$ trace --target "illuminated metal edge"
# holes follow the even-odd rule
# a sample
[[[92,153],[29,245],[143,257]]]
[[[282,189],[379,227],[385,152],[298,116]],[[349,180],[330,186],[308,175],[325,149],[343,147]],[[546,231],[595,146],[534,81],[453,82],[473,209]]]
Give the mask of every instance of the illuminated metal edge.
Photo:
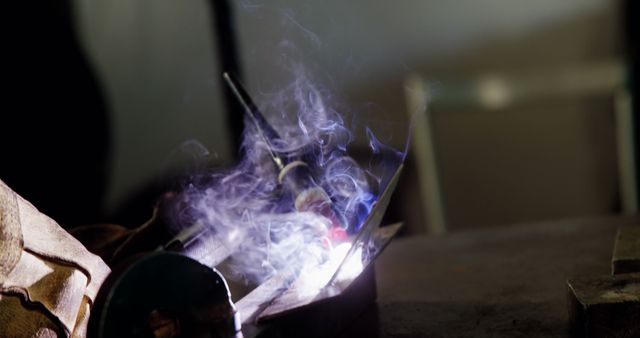
[[[289,272],[277,275],[262,284],[236,303],[237,308],[242,317],[243,324],[255,324],[281,317],[295,310],[300,310],[304,307],[312,306],[319,302],[339,296],[344,291],[348,289],[359,276],[349,281],[339,283],[323,288],[320,293],[302,299],[293,286],[298,278],[297,274]],[[371,264],[401,227],[401,223],[386,227],[378,228],[388,206],[391,196],[396,187],[403,165],[401,164],[397,169],[367,218],[359,232],[354,239],[352,247],[329,281],[332,281],[339,272],[344,263],[351,257],[360,243],[364,243],[368,247],[373,248],[366,257],[363,271],[373,270]]]
[[[380,197],[375,203],[370,213],[353,241],[351,247],[334,273],[327,284],[331,285],[340,273],[345,264],[355,253],[361,244],[363,245],[363,253],[366,261],[362,264],[367,265],[369,261],[374,259],[376,255],[376,249],[375,242],[372,243],[371,239],[374,232],[379,226],[389,204],[392,194],[396,187],[403,168],[403,164],[400,164],[391,178]],[[364,251],[371,248],[373,252]]]

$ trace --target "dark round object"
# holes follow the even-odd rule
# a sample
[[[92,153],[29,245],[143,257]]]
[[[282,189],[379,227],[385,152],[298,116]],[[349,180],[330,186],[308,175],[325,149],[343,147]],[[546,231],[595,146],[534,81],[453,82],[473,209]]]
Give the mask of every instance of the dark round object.
[[[189,337],[235,337],[240,328],[235,309],[231,301],[228,287],[223,277],[215,270],[201,264],[194,260],[176,253],[159,252],[133,259],[116,268],[102,286],[95,301],[89,322],[88,336],[92,338],[131,337],[156,337],[160,338]]]

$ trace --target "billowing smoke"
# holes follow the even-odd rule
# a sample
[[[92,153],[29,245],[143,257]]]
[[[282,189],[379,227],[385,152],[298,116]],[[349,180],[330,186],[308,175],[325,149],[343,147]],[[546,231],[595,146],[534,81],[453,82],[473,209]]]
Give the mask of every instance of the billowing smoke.
[[[347,154],[347,147],[353,140],[353,135],[347,128],[341,114],[328,106],[323,98],[327,96],[307,79],[303,71],[299,69],[295,81],[276,95],[272,95],[263,110],[269,123],[280,137],[265,141],[252,119],[246,118],[240,163],[230,170],[201,173],[193,176],[174,201],[174,222],[185,228],[198,222],[212,230],[221,243],[231,249],[230,266],[236,276],[257,283],[285,269],[299,270],[305,265],[322,263],[328,259],[332,249],[348,235],[356,233],[372,207],[390,174],[403,158],[403,154],[381,145],[369,131],[371,149],[375,159],[366,170]],[[319,189],[310,189],[327,195],[331,203],[323,209],[300,206],[302,200],[313,198],[307,186],[295,187],[297,182],[287,183],[282,171],[271,158],[274,153],[290,162],[302,163]]]

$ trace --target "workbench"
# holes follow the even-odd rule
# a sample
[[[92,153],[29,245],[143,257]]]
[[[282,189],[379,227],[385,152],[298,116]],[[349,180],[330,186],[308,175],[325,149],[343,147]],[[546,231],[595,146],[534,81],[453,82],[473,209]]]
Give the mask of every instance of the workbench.
[[[611,273],[611,256],[618,226],[640,224],[639,217],[603,217],[599,218],[560,220],[456,232],[437,237],[418,236],[394,239],[375,264],[378,296],[377,304],[368,308],[342,336],[349,337],[567,337],[566,280],[571,277],[605,275]]]

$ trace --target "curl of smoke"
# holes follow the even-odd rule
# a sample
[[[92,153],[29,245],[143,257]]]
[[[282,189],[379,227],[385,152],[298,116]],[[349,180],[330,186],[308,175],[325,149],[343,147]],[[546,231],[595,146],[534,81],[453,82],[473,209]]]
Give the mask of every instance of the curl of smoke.
[[[278,169],[270,158],[268,147],[285,158],[302,160],[309,165],[317,184],[325,190],[333,202],[334,209],[356,230],[370,211],[387,171],[364,170],[355,160],[347,155],[347,146],[352,140],[352,135],[339,113],[325,104],[324,94],[307,79],[303,71],[299,70],[296,79],[289,86],[271,98],[264,110],[267,118],[280,137],[266,145],[250,120],[246,119],[242,148],[243,157],[238,165],[226,171],[204,172],[193,176],[173,203],[174,217],[173,222],[184,227],[200,222],[211,228],[222,241],[235,250],[230,259],[230,267],[235,276],[257,284],[274,274],[287,269],[299,271],[306,265],[323,263],[327,258],[331,247],[326,240],[331,222],[323,216],[312,212],[300,212],[295,209],[291,193],[278,182]],[[385,147],[370,134],[373,152],[379,152]],[[395,166],[404,155],[392,151]]]

